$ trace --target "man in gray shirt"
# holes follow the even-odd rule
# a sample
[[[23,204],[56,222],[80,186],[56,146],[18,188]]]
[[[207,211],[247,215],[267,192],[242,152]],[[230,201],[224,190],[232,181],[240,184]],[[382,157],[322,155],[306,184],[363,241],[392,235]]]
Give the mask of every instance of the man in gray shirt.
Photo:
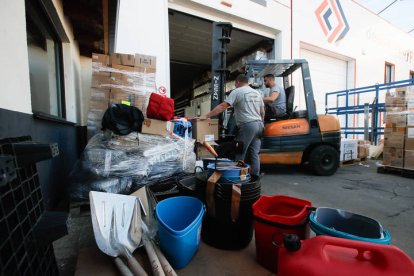
[[[259,153],[261,145],[261,138],[264,128],[263,121],[265,113],[263,100],[259,92],[249,87],[247,77],[241,74],[236,79],[235,85],[236,87],[225,100],[225,101],[217,106],[210,112],[200,117],[200,119],[206,119],[218,115],[231,106],[233,107],[237,125],[239,130],[235,140],[243,142],[243,149],[242,153],[236,155],[236,160],[245,160],[251,167],[251,174],[257,176],[260,174],[260,164]]]
[[[264,80],[265,86],[270,90],[264,96],[263,100],[266,106],[266,119],[271,119],[272,118],[276,119],[282,117],[286,115],[286,97],[285,90],[280,86],[275,83],[275,77],[271,74],[267,74],[269,75],[264,76]]]

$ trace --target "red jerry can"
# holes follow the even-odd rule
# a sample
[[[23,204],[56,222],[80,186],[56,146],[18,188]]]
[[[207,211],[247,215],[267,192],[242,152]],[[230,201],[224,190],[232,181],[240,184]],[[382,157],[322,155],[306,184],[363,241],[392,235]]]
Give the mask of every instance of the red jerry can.
[[[412,259],[397,247],[390,245],[379,244],[339,238],[328,236],[319,236],[306,240],[300,241],[298,237],[293,235],[286,235],[284,242],[285,246],[280,248],[278,261],[278,276],[326,276],[330,275],[341,276],[357,275],[374,276],[410,276],[414,275],[414,263]]]

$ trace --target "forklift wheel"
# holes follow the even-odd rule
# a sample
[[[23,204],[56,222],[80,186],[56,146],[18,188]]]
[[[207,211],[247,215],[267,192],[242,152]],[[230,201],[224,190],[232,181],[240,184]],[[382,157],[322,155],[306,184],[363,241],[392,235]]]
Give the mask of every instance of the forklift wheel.
[[[313,149],[310,154],[309,159],[309,165],[314,173],[321,176],[329,176],[334,174],[337,170],[339,166],[339,154],[337,150],[330,146],[326,145],[320,145]]]

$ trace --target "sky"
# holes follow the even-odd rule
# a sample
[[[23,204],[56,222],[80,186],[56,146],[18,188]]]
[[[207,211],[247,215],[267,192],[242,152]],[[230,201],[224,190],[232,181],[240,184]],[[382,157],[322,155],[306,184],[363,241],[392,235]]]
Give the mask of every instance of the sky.
[[[414,0],[355,0],[359,3],[388,21],[392,24],[413,36],[414,38]]]

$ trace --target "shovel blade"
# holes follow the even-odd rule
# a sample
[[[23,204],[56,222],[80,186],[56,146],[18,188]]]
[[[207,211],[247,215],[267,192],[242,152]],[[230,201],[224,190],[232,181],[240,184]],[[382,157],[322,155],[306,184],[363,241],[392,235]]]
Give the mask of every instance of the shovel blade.
[[[141,228],[141,212],[136,197],[109,193],[95,192],[90,192],[91,212],[94,230],[95,238],[99,248],[108,255],[120,254],[120,248],[126,248],[129,252],[133,252],[138,246],[141,240],[142,231]]]

